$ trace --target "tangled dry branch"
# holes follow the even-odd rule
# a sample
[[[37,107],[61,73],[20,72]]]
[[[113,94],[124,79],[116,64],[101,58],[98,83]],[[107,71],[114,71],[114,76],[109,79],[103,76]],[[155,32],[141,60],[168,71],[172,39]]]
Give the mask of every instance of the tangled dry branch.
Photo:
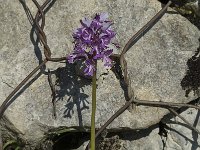
[[[196,105],[181,103],[175,103],[163,102],[144,100],[139,100],[134,96],[134,92],[131,87],[131,81],[127,71],[127,63],[125,57],[126,52],[143,36],[151,29],[162,16],[166,13],[167,9],[172,3],[170,0],[153,18],[134,35],[131,38],[127,43],[122,51],[120,55],[111,55],[111,59],[116,62],[112,69],[120,77],[120,81],[125,85],[124,91],[127,96],[125,105],[120,108],[96,133],[96,138],[103,132],[110,123],[132,105],[138,106],[139,105],[144,105],[152,107],[159,107],[167,109],[176,116],[183,120],[190,128],[200,134],[200,132],[194,127],[185,119],[181,116],[175,110],[175,108],[178,109],[182,107],[190,108],[194,108],[200,110],[200,107]],[[44,48],[45,59],[15,88],[0,106],[0,119],[2,118],[5,111],[14,100],[12,99],[22,87],[26,84],[29,79],[49,61],[58,62],[66,60],[66,57],[54,58],[51,55],[51,50],[47,42],[47,38],[43,30],[45,25],[45,11],[50,4],[54,1],[50,0],[46,0],[43,5],[40,6],[36,0],[32,0],[38,9],[34,19],[31,13],[25,2],[21,0],[21,4],[22,3],[27,15],[27,17],[32,26],[36,26],[35,32],[37,35]],[[49,84],[52,92],[52,97],[53,107],[55,104],[55,89],[53,84],[52,84],[50,71],[48,77]],[[56,118],[55,107],[54,108],[54,115]],[[40,22],[41,19],[41,24]]]

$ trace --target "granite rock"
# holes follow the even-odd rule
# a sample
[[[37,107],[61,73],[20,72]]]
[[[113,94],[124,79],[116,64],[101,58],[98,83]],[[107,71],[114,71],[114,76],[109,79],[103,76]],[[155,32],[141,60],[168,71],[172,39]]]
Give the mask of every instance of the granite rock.
[[[197,132],[191,130],[190,127],[179,118],[177,117],[174,118],[170,120],[163,120],[162,122],[166,124],[167,128],[166,127],[167,134],[166,138],[164,140],[165,145],[164,149],[167,150],[175,149],[180,150],[189,150],[187,149],[195,150],[200,149],[200,141],[199,136]],[[199,115],[200,115],[199,111],[198,111],[194,109],[189,109],[179,114],[182,116],[192,125],[198,130],[200,130]]]
[[[181,102],[186,103],[197,97],[191,93],[185,96],[185,90],[182,89],[181,83],[186,73],[187,67],[187,61],[193,56],[199,45],[198,39],[200,35],[200,31],[186,19],[180,15],[167,13],[163,17],[153,28],[130,49],[126,56],[128,67],[128,71],[131,77],[132,85],[136,96],[141,99],[169,102]],[[44,70],[37,74],[13,99],[17,99],[8,108],[5,113],[6,116],[28,141],[36,141],[43,137],[45,132],[52,128],[63,126],[69,127],[74,126],[86,129],[90,126],[91,104],[91,80],[77,76],[74,65],[59,63],[48,62]],[[85,0],[84,3],[79,0],[75,2],[71,0],[60,0],[58,1],[53,1],[53,6],[46,12],[46,24],[44,30],[46,34],[49,46],[52,52],[52,56],[57,57],[64,56],[72,51],[73,47],[72,40],[72,34],[73,30],[80,26],[79,20],[85,17],[90,17],[98,12],[109,12],[110,19],[114,21],[114,27],[117,33],[116,38],[122,48],[131,37],[135,33],[157,13],[162,7],[158,1],[144,0],[127,1],[115,0]],[[22,5],[23,1],[0,0],[0,35],[2,36],[0,40],[0,74],[1,78],[0,91],[0,103],[2,103],[12,90],[44,59],[42,46],[37,42],[36,37],[28,20],[24,9]],[[97,102],[96,123],[96,127],[99,127],[125,103],[124,93],[117,78],[113,72],[102,69],[99,66],[98,75]],[[126,128],[131,129],[140,129],[148,127],[159,122],[162,117],[168,112],[164,109],[154,108],[143,106],[139,106],[136,111],[130,112],[127,110],[112,123],[108,128],[113,130]],[[51,70],[53,82],[55,84],[57,95],[56,107],[57,119],[55,120],[52,115],[52,103],[51,90],[48,83],[47,76],[47,69]],[[37,10],[32,1],[26,1],[26,5],[29,7],[31,12],[35,14]],[[41,5],[43,0],[39,0]]]

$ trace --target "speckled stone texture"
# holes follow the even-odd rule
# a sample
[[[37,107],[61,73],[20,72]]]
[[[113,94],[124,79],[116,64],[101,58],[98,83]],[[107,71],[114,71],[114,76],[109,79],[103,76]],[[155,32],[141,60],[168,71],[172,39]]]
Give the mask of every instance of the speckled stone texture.
[[[174,13],[167,13],[163,17],[152,29],[131,48],[126,57],[128,65],[128,71],[131,77],[132,85],[136,96],[141,99],[169,102],[188,102],[197,97],[191,93],[185,98],[185,90],[183,90],[181,84],[186,74],[187,66],[187,62],[193,55],[199,45],[198,39],[200,35],[199,30],[183,17]],[[36,141],[41,138],[48,129],[62,126],[90,127],[91,103],[91,81],[76,75],[75,66],[63,63],[58,63],[48,62],[45,70],[34,77],[14,98],[15,100],[6,111],[5,114],[14,125],[23,135],[28,141]],[[114,21],[114,28],[117,33],[116,38],[122,48],[131,37],[161,9],[161,5],[158,1],[146,0],[128,0],[124,1],[120,0],[84,0],[84,2],[80,0],[75,1],[71,0],[60,0],[55,2],[46,14],[46,24],[44,30],[46,34],[49,46],[52,52],[52,56],[57,57],[64,56],[72,51],[73,47],[72,40],[72,33],[80,24],[79,20],[86,16],[89,17],[99,12],[109,12],[110,19]],[[2,103],[12,90],[44,59],[42,46],[37,42],[36,37],[28,20],[24,9],[20,1],[7,0],[7,1],[0,0],[0,86],[0,103]],[[99,127],[125,103],[124,93],[117,78],[112,71],[108,71],[98,66],[97,110],[96,115],[96,127]],[[127,110],[111,124],[108,128],[113,129],[140,129],[148,127],[159,122],[162,117],[168,112],[164,109],[152,108],[144,106],[138,106],[136,111],[130,112]],[[56,106],[57,120],[52,117],[52,102],[51,92],[47,78],[47,69],[51,69],[53,82],[56,86],[57,98]],[[26,3],[32,13],[35,14],[37,10],[32,1],[26,1]],[[39,0],[41,5],[44,0]],[[116,53],[120,53],[121,49]]]

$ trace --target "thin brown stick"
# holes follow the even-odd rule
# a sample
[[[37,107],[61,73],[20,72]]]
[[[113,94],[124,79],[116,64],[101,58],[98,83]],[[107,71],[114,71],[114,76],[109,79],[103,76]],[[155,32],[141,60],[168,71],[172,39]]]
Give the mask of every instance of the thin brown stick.
[[[142,100],[138,100],[136,97],[133,102],[134,103],[137,105],[145,105],[159,107],[166,107],[164,106],[171,107],[180,107],[178,108],[183,107],[194,108],[200,110],[200,107],[196,105],[187,104],[183,103],[178,103],[166,102],[154,101]]]

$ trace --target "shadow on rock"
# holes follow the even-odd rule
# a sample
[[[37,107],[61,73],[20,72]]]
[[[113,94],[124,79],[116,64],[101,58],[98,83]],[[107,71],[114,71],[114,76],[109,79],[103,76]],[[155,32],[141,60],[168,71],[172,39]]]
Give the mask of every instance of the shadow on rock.
[[[182,89],[186,91],[185,95],[187,98],[191,91],[195,92],[194,93],[194,95],[200,96],[198,95],[200,94],[198,89],[200,86],[200,58],[199,54],[200,50],[200,45],[196,52],[194,56],[187,61],[187,67],[188,67],[185,77],[182,79],[181,83]],[[199,41],[200,43],[200,38]]]
[[[64,112],[64,117],[68,117],[71,118],[74,113],[74,107],[76,107],[78,115],[79,125],[80,126],[82,126],[82,114],[81,112],[85,109],[89,109],[88,105],[86,105],[90,103],[86,100],[89,96],[88,95],[84,93],[84,91],[83,87],[88,85],[91,84],[91,80],[85,79],[77,76],[75,69],[75,65],[71,64],[66,64],[66,67],[60,68],[57,69],[55,73],[56,77],[56,96],[57,100],[63,100],[63,99],[66,95],[69,97],[67,101],[67,104],[65,105],[66,109]]]
[[[193,141],[191,150],[195,150],[199,148],[200,146],[198,144],[198,133],[193,130],[192,131],[192,135]],[[196,129],[197,123],[198,125],[200,115],[200,111],[198,111],[194,122],[193,125]]]

